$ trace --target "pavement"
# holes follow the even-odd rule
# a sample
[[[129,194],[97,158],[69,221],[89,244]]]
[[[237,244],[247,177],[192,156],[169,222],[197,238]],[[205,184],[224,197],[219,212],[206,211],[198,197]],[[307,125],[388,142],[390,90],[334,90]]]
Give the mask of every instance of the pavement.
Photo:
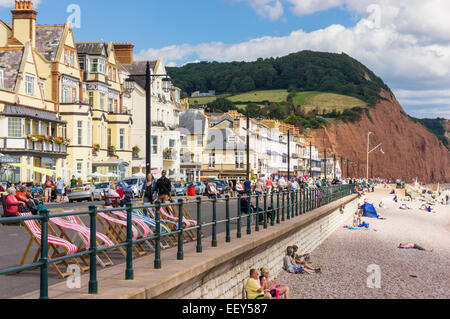
[[[401,202],[395,203],[388,190],[381,188],[367,195],[368,202],[373,202],[379,214],[388,219],[382,220],[363,218],[365,222],[370,224],[370,230],[349,230],[341,227],[311,253],[312,266],[321,268],[323,274],[297,275],[281,271],[277,275],[277,285],[289,285],[293,299],[413,299],[450,299],[450,213],[450,206],[436,205],[433,214],[418,210],[423,202],[405,202],[412,210],[400,210]],[[400,243],[415,243],[434,250],[427,252],[414,249],[401,249],[397,248]],[[383,210],[377,207],[381,199],[386,206]],[[346,225],[353,224],[351,218]]]
[[[27,231],[24,227],[13,225],[0,225],[0,269],[4,269],[18,266],[28,243],[30,237]],[[0,299],[10,298],[34,291],[39,288],[40,279],[39,274],[39,268],[32,270],[27,270],[17,274],[0,276]],[[81,203],[52,204],[48,205],[48,209],[59,211],[62,207],[65,211],[96,204],[101,206],[105,202],[83,202]],[[207,223],[212,222],[212,202],[202,203],[202,222]],[[216,207],[217,213],[217,220],[224,220],[226,217],[225,200],[219,200]],[[125,259],[119,251],[107,252],[116,266],[125,263]],[[50,266],[49,271],[49,285],[53,285],[61,282],[54,269]],[[237,200],[230,200],[230,217],[237,217]],[[197,213],[197,209],[196,204],[188,204],[184,206],[190,213],[193,218],[196,219]],[[34,243],[27,259],[27,264],[31,262],[37,250],[37,246]],[[225,233],[225,223],[217,225],[217,234]],[[203,229],[205,237],[211,236],[212,228],[210,226]],[[246,218],[242,218],[242,232],[245,233],[246,229]],[[231,222],[231,230],[234,235],[236,231],[236,222]],[[83,221],[89,226],[89,221],[88,217],[82,217]],[[177,246],[167,250],[174,250],[176,253]],[[72,232],[68,231],[69,236],[73,236]],[[97,229],[100,230],[100,225],[97,223]]]

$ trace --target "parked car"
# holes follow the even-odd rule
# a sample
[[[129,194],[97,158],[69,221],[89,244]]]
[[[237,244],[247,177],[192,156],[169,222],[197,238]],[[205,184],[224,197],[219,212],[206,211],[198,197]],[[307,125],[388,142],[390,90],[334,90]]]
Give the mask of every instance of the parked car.
[[[172,183],[172,195],[175,196],[186,196],[187,194],[187,189],[185,184],[180,182],[174,182],[176,183]]]
[[[398,181],[396,184],[396,188],[399,189],[404,189],[405,187],[405,182],[403,181]]]
[[[124,182],[133,190],[135,197],[141,197],[142,195],[141,190],[142,192],[142,188],[145,182],[145,179],[140,177],[130,177],[132,178],[127,178],[122,181]]]
[[[94,192],[96,188],[97,187],[93,184],[89,183],[85,184],[82,184],[75,187],[67,190],[67,196],[69,200],[69,202],[86,200],[93,201],[97,198]]]
[[[188,187],[195,186],[195,194],[198,195],[202,195],[204,194],[206,190],[206,185],[201,182],[190,182],[186,184],[186,190]]]
[[[95,185],[94,196],[95,199],[98,200],[103,200],[104,198],[104,190],[108,190],[113,182],[104,182]]]

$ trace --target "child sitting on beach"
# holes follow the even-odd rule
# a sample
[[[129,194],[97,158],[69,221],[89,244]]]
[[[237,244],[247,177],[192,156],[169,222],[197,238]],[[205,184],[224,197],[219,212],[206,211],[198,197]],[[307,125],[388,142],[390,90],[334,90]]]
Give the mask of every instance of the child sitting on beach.
[[[379,207],[380,208],[385,208],[385,206],[383,202],[381,201],[380,200]]]

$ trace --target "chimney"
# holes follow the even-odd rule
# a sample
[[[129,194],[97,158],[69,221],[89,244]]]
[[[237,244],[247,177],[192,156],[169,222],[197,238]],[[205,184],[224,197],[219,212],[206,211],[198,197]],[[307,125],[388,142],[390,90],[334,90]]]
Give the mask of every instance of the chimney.
[[[15,9],[11,10],[12,16],[12,36],[18,40],[22,43],[26,43],[29,39],[33,48],[35,48],[36,40],[36,19],[37,13],[34,9],[32,1],[16,0],[15,3]]]
[[[134,46],[133,44],[125,43],[115,43],[114,45],[114,49],[116,57],[116,58],[120,63],[125,64],[131,64],[133,61],[133,52]]]

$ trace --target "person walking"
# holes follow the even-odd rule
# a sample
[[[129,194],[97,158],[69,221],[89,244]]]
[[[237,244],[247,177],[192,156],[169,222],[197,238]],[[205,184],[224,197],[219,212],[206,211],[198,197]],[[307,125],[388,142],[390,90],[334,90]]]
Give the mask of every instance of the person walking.
[[[58,177],[57,180],[56,184],[56,188],[57,202],[60,203],[62,199],[63,195],[64,187],[65,189],[65,184],[61,177]]]
[[[52,196],[52,188],[54,185],[53,181],[49,178],[51,177],[47,177],[45,184],[44,197],[44,201],[47,202],[51,202]]]
[[[171,190],[171,184],[170,180],[166,177],[167,172],[164,169],[162,172],[162,176],[161,178],[157,180],[156,185],[155,191],[158,195],[158,200],[162,203],[164,203],[168,201],[172,201]]]
[[[156,181],[153,176],[152,174],[148,174],[145,182],[142,187],[143,199],[145,203],[149,203],[153,204],[154,200],[154,196],[156,188]]]

